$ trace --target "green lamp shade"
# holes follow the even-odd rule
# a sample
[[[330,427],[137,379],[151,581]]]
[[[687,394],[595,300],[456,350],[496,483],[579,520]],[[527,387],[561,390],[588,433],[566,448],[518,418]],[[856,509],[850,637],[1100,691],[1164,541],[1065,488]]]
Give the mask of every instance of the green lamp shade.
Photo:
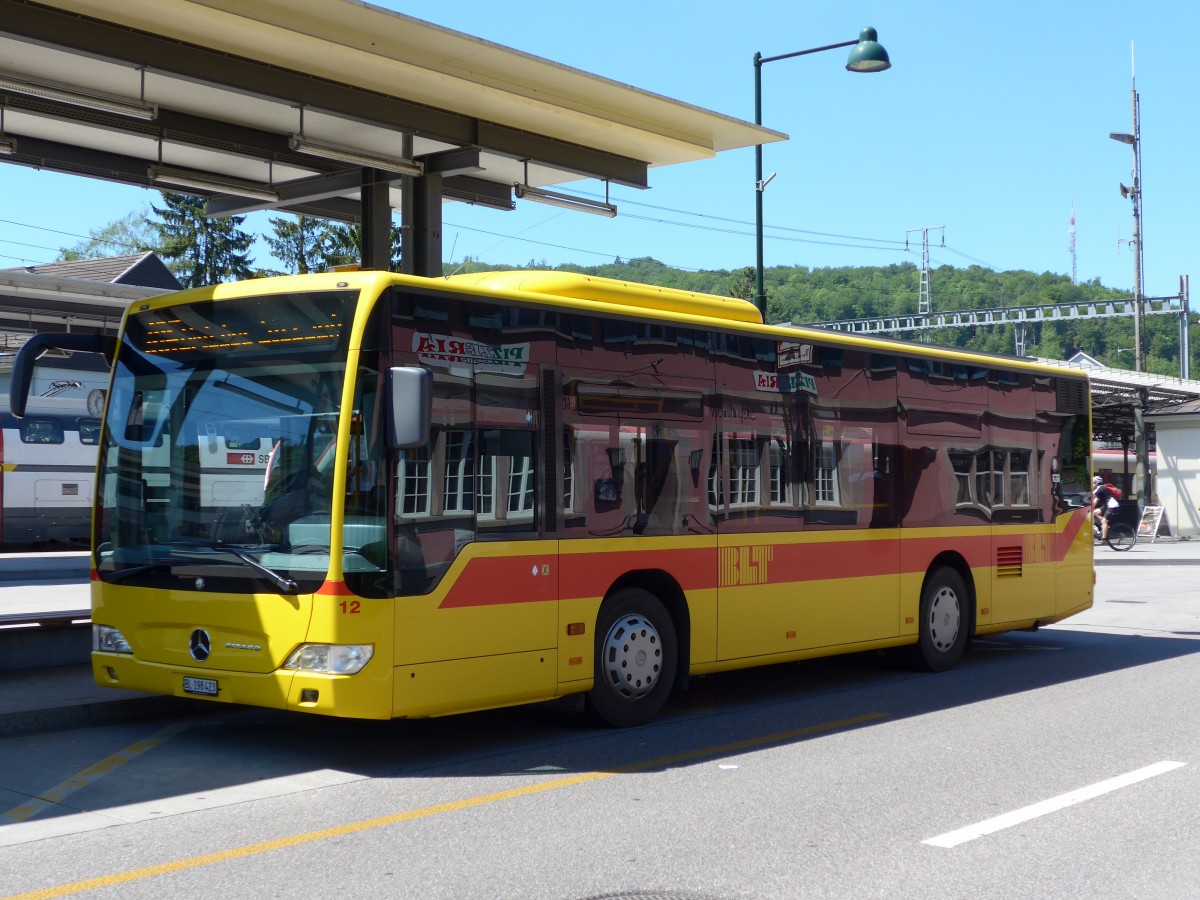
[[[881,72],[890,68],[891,64],[886,50],[877,40],[878,35],[874,28],[868,26],[861,31],[859,41],[850,52],[845,69],[854,72]]]

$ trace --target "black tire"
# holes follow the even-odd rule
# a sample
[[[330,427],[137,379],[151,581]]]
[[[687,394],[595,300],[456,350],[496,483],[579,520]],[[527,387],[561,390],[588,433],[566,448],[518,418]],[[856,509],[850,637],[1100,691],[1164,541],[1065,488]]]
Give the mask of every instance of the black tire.
[[[1132,548],[1136,542],[1136,534],[1133,528],[1127,524],[1121,523],[1110,523],[1107,542],[1109,547],[1115,551],[1123,552]]]
[[[936,672],[946,671],[956,665],[965,651],[969,640],[972,619],[969,593],[961,575],[952,568],[940,568],[931,573],[926,582],[920,601],[919,638],[916,650],[916,660],[920,667]]]
[[[595,647],[594,686],[587,696],[587,706],[592,716],[604,724],[616,727],[626,727],[643,724],[655,716],[662,707],[671,692],[677,664],[677,641],[673,622],[661,600],[640,587],[619,590],[603,603],[597,622]]]

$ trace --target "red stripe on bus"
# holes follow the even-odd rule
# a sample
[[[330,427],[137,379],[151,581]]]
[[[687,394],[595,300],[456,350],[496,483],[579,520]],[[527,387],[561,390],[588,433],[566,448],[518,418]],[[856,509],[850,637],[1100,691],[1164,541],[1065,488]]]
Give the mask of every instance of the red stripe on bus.
[[[318,595],[335,596],[356,596],[352,590],[342,581],[338,581],[326,580],[316,592]]]
[[[453,608],[553,601],[559,598],[558,585],[553,575],[556,558],[552,555],[477,558],[470,560],[453,584],[438,608]]]
[[[903,540],[903,557],[911,563],[904,573],[908,574],[919,571],[924,571],[930,561],[941,553],[948,551],[957,553],[963,557],[970,568],[983,568],[993,565],[993,543],[1001,536],[993,536],[988,530],[981,534],[959,535],[949,540],[944,537],[929,537]],[[1010,539],[1022,543],[1026,535],[1015,535]]]
[[[559,579],[561,596],[565,599],[598,596],[604,593],[616,575],[639,570],[662,570],[671,575],[684,591],[710,588],[715,586],[717,574],[715,548],[685,548],[681,549],[638,550],[598,553],[583,552],[563,554],[559,561]]]
[[[1055,562],[1061,561],[1065,559],[1069,550],[1077,538],[1080,532],[1086,525],[1089,511],[1087,507],[1076,508],[1072,513],[1065,529],[1056,535],[1055,548]]]
[[[656,569],[667,573],[686,591],[761,584],[785,584],[922,572],[937,555],[948,550],[960,554],[973,570],[994,566],[994,545],[1006,539],[988,532],[955,536],[952,541],[944,537],[895,538],[866,541],[832,541],[774,544],[749,542],[721,547],[564,553],[556,560],[543,556],[477,558],[469,561],[438,607],[459,608],[585,598],[603,595],[616,577],[631,571]],[[1053,534],[1051,542],[1054,563],[1063,560],[1086,520],[1086,509],[1072,514],[1064,530]],[[1007,539],[1022,544],[1027,535],[1016,534]],[[557,567],[557,579],[550,577]]]

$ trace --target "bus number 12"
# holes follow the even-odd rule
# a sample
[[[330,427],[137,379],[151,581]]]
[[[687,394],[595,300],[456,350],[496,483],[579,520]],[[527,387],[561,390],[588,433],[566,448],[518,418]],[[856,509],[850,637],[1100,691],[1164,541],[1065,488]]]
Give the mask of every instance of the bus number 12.
[[[350,601],[342,601],[339,603],[342,614],[359,614],[361,611],[361,604],[359,600],[352,600]]]

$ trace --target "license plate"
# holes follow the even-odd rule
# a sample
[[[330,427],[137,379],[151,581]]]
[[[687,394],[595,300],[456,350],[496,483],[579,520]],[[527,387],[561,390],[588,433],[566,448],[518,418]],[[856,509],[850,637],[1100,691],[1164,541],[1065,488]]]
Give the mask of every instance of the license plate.
[[[217,696],[219,691],[218,681],[214,679],[208,679],[184,676],[183,681],[183,689],[185,693],[207,696]]]

